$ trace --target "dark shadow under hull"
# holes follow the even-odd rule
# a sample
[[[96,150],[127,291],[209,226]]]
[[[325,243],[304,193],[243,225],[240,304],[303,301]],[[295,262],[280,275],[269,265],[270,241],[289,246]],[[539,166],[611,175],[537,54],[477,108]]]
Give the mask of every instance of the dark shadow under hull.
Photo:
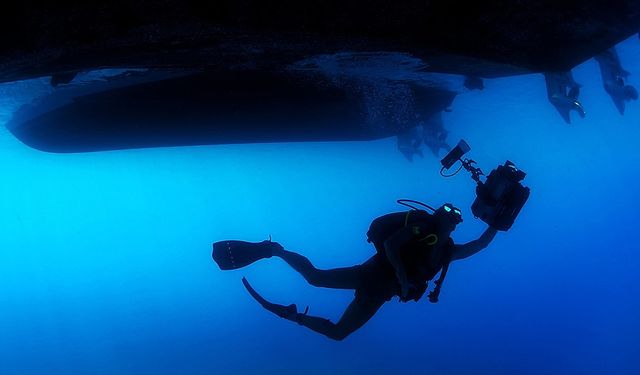
[[[37,107],[27,106],[20,110],[6,126],[19,139],[29,146],[43,151],[63,153],[154,147],[241,143],[275,142],[372,140],[396,135],[403,130],[415,126],[420,119],[427,119],[450,106],[456,94],[442,88],[388,81],[385,87],[363,87],[362,83],[336,85],[324,79],[286,73],[255,72],[202,73],[111,90],[75,98],[69,103],[35,115]],[[38,106],[47,107],[46,97]]]

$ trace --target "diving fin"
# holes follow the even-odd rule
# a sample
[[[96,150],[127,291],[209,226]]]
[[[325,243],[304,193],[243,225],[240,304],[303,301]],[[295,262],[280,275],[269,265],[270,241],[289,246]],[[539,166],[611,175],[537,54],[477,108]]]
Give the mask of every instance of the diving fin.
[[[228,240],[226,241],[220,241],[213,244],[212,258],[218,265],[221,270],[231,270],[241,268],[251,264],[261,259],[272,257],[274,248],[281,248],[280,244],[268,240],[256,243],[236,240]]]
[[[242,282],[245,287],[249,293],[262,307],[280,317],[289,320],[298,322],[297,321],[298,314],[297,310],[297,306],[293,304],[286,306],[273,303],[270,302],[265,299],[259,294],[253,288],[249,283],[246,278],[242,277]],[[304,313],[305,315],[308,310],[308,306]]]

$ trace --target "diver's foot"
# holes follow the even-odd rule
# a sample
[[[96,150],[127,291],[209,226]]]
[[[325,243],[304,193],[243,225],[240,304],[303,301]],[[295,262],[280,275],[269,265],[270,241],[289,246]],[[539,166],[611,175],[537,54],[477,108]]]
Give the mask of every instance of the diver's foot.
[[[297,306],[293,304],[286,306],[273,303],[265,299],[258,293],[255,290],[249,283],[247,279],[243,277],[242,282],[245,287],[249,293],[262,307],[280,317],[291,321],[298,322],[298,315]]]
[[[270,239],[263,241],[260,244],[270,251],[270,255],[267,257],[270,257],[274,255],[278,255],[280,252],[284,250],[283,246],[281,245],[277,242],[273,241]]]
[[[291,304],[287,306],[275,304],[271,304],[268,306],[264,306],[267,310],[284,319],[292,321],[297,321],[297,317],[298,313],[297,306],[296,304]]]

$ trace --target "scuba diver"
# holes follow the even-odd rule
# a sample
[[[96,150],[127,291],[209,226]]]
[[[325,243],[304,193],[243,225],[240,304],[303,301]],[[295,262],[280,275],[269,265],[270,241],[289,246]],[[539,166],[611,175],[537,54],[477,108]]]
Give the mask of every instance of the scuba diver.
[[[269,240],[258,243],[239,241],[221,241],[213,244],[213,258],[222,270],[238,269],[264,258],[279,257],[304,277],[309,284],[318,287],[355,290],[355,297],[336,324],[325,318],[308,315],[308,308],[303,312],[299,312],[295,304],[286,306],[269,302],[256,292],[246,279],[242,280],[247,290],[264,308],[282,318],[289,320],[335,340],[342,340],[365,324],[378,310],[382,305],[397,295],[402,302],[419,301],[428,288],[428,282],[441,272],[434,289],[427,295],[430,301],[436,303],[450,262],[463,259],[475,254],[488,246],[498,231],[491,226],[477,239],[465,244],[454,244],[450,235],[462,221],[461,211],[449,203],[435,209],[433,214],[412,207],[410,211],[392,213],[378,218],[373,221],[367,234],[369,240],[376,248],[377,253],[360,265],[324,270],[318,269],[304,256],[285,249],[279,244]]]
[[[422,136],[425,146],[431,150],[435,157],[439,157],[441,148],[448,152],[452,149],[449,145],[446,140],[448,136],[449,132],[445,129],[442,117],[442,112],[439,112],[424,123],[422,129]]]
[[[448,202],[437,209],[420,202],[398,199],[398,203],[408,206],[412,210],[387,214],[373,220],[367,233],[367,240],[374,245],[377,253],[360,265],[326,270],[317,269],[307,258],[270,240],[257,243],[233,240],[220,241],[213,244],[212,258],[223,271],[242,268],[258,260],[275,256],[280,258],[305,278],[308,283],[317,287],[354,290],[356,295],[336,324],[325,318],[308,315],[308,308],[300,313],[295,304],[285,306],[270,302],[257,293],[245,278],[241,280],[252,297],[266,309],[280,317],[297,323],[334,340],[342,340],[365,324],[378,310],[381,306],[397,295],[402,302],[419,301],[428,289],[428,282],[441,272],[428,296],[429,302],[436,303],[445,277],[451,262],[472,256],[487,247],[499,231],[506,231],[510,229],[530,195],[530,189],[521,183],[527,174],[508,160],[485,176],[474,160],[462,157],[472,148],[462,139],[441,161],[442,167],[440,174],[444,177],[453,177],[464,168],[476,184],[476,198],[471,207],[472,214],[489,226],[479,238],[464,244],[455,244],[450,235],[462,221],[461,211]],[[452,173],[446,172],[459,162],[461,166]],[[419,204],[432,212],[416,208],[413,204]]]
[[[625,84],[625,79],[631,74],[622,68],[617,52],[615,48],[611,48],[596,56],[595,59],[599,64],[604,87],[606,91],[613,100],[616,107],[621,114],[624,114],[626,101],[634,100],[638,100],[638,92],[633,86]]]
[[[438,112],[426,121],[421,122],[419,125],[408,129],[397,135],[397,146],[399,151],[412,163],[415,154],[423,158],[423,155],[421,148],[422,142],[437,158],[443,148],[447,153],[452,149],[447,142],[448,131],[444,127],[442,116],[442,112]]]
[[[419,155],[422,159],[423,154],[420,148],[422,141],[419,134],[418,126],[407,129],[404,131],[397,135],[397,147],[400,152],[411,162],[413,162],[414,155]]]
[[[580,90],[580,86],[573,78],[571,71],[564,72],[545,72],[544,74],[547,90],[548,99],[556,108],[567,124],[571,124],[570,113],[571,109],[577,111],[581,118],[585,117],[586,113],[582,105],[578,100]]]

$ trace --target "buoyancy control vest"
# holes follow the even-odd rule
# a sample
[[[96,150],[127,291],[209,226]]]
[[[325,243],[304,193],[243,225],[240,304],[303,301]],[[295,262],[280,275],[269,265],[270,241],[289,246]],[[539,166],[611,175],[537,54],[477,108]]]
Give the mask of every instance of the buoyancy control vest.
[[[367,233],[367,240],[375,246],[377,252],[386,260],[386,255],[384,243],[388,238],[401,229],[410,227],[415,238],[401,250],[401,258],[411,282],[418,283],[419,292],[408,299],[419,300],[427,289],[427,284],[437,273],[441,269],[440,277],[435,282],[435,289],[428,295],[431,303],[437,303],[441,286],[445,278],[452,255],[453,241],[449,238],[439,238],[438,224],[436,218],[431,214],[423,210],[411,210],[402,212],[397,212],[384,215],[373,220]],[[434,248],[443,253],[437,254],[433,253]],[[435,264],[429,261],[435,259]],[[443,245],[442,241],[447,241]]]

